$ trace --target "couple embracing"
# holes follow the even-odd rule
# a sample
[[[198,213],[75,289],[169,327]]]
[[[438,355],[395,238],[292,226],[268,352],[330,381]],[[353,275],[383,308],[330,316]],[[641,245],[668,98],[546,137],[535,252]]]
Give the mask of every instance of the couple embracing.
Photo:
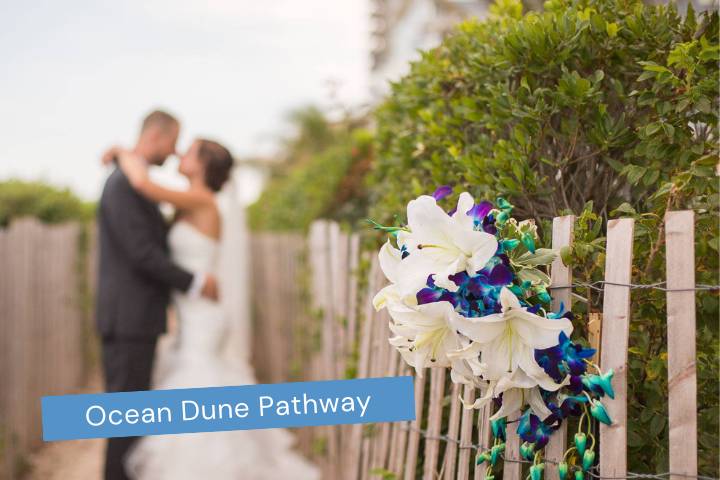
[[[197,138],[180,160],[179,172],[189,180],[187,190],[168,189],[154,182],[147,173],[150,167],[163,164],[167,157],[174,154],[180,127],[178,120],[164,111],[154,111],[144,119],[135,148],[112,147],[104,156],[104,161],[115,166],[104,186],[98,213],[100,251],[96,321],[102,344],[102,362],[107,392],[251,384],[256,382],[249,360],[249,316],[243,307],[248,300],[237,301],[248,289],[242,267],[245,245],[242,208],[232,206],[229,182],[234,161],[229,151],[217,142]],[[270,479],[292,477],[298,480],[318,478],[315,468],[291,450],[293,437],[285,430],[272,429],[108,439],[104,479],[174,480],[191,479]],[[166,330],[167,308],[172,303],[179,329],[175,336],[161,336]],[[157,204],[170,203],[175,209],[174,221],[167,223]]]

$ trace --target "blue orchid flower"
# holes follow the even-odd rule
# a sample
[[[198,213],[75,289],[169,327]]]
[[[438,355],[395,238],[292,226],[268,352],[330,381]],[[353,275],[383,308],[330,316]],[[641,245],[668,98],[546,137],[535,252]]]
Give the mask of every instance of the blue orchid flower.
[[[536,449],[541,449],[548,443],[550,436],[555,429],[552,425],[540,420],[536,415],[532,414],[530,408],[519,418],[518,423],[517,432],[521,439],[529,443],[534,443]]]
[[[459,288],[455,293],[436,286],[432,278],[428,278],[427,287],[419,291],[416,295],[418,304],[423,304],[441,301],[449,301],[459,313],[466,317],[477,317],[500,312],[501,308],[499,299],[501,288],[513,282],[513,275],[509,265],[509,260],[503,254],[492,258],[484,268],[472,276],[463,271],[449,277]]]
[[[575,380],[573,385],[573,376],[579,376],[584,374],[587,366],[585,360],[595,354],[595,350],[584,347],[571,341],[563,331],[559,336],[558,345],[545,349],[535,351],[535,358],[538,363],[556,382],[561,382],[569,373],[571,376],[571,390],[575,393],[579,393],[582,389],[582,384],[578,385],[579,378]]]

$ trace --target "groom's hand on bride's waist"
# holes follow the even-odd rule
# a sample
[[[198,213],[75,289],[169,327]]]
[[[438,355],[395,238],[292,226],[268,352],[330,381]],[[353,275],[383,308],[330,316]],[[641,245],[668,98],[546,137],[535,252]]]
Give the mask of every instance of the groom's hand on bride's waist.
[[[206,298],[216,301],[218,300],[218,287],[217,280],[214,275],[207,274],[201,291],[201,295]]]

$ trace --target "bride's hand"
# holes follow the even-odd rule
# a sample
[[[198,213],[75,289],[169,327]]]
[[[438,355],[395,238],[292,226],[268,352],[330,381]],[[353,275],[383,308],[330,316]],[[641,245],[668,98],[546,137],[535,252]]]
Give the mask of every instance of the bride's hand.
[[[130,182],[135,188],[139,188],[148,178],[148,170],[146,162],[138,156],[130,152],[122,152],[118,158],[118,165],[125,174]]]
[[[120,154],[128,150],[118,145],[113,145],[104,152],[101,158],[102,164],[106,166],[116,162]]]

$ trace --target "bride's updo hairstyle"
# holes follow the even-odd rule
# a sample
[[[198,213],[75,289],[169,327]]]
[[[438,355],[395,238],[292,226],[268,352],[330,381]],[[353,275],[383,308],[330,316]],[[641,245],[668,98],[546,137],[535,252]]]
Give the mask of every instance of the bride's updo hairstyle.
[[[215,192],[220,191],[222,187],[228,179],[234,163],[233,157],[227,149],[215,141],[200,139],[199,144],[198,157],[204,165],[205,171],[205,182],[208,187]]]

